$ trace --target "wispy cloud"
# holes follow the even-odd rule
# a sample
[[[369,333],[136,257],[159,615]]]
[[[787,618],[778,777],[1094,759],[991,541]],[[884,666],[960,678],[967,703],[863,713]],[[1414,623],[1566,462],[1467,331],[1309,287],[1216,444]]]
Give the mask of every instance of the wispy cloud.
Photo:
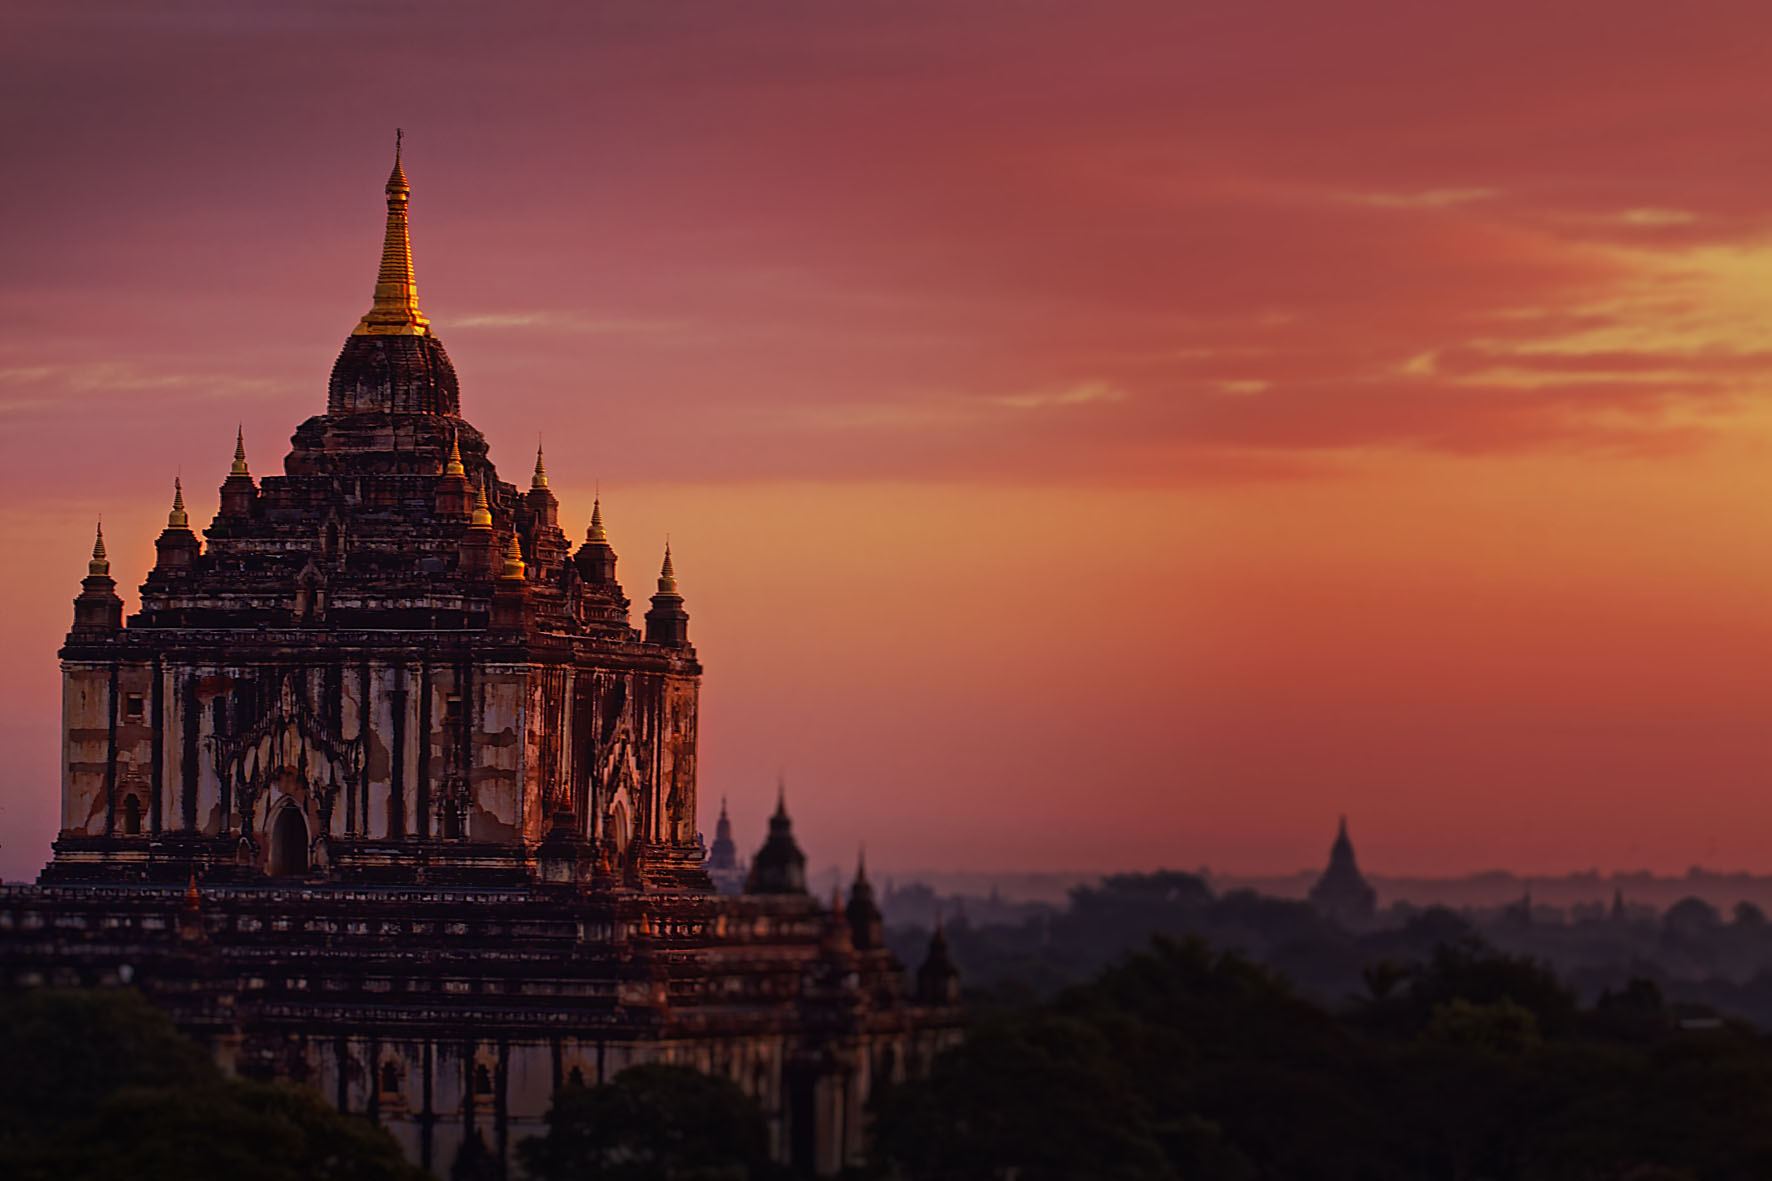
[[[1086,381],[1064,389],[1003,395],[992,398],[991,402],[995,405],[1017,410],[1036,410],[1045,408],[1078,406],[1094,403],[1111,403],[1124,401],[1128,395],[1124,389],[1105,381]]]
[[[1615,216],[1614,220],[1621,224],[1638,227],[1662,227],[1691,225],[1700,220],[1697,214],[1684,210],[1657,208],[1636,208],[1623,211]]]
[[[679,332],[691,327],[688,320],[593,315],[589,313],[572,311],[533,310],[523,311],[470,313],[450,320],[450,327],[456,329],[527,329],[570,334],[616,336],[650,335]]]
[[[68,364],[26,365],[0,369],[0,414],[34,411],[58,405],[69,406],[69,398],[81,399],[88,406],[109,396],[122,397],[152,392],[170,404],[189,400],[202,401],[245,396],[257,397],[286,392],[291,383],[277,378],[230,373],[166,370],[127,362],[102,361]]]
[[[1441,209],[1490,200],[1502,195],[1502,190],[1489,187],[1448,187],[1409,192],[1358,192],[1341,194],[1340,199],[1351,203],[1386,209]]]
[[[877,429],[898,430],[945,428],[1046,412],[1071,412],[1085,407],[1110,405],[1128,400],[1128,391],[1105,380],[1088,380],[1065,387],[991,396],[966,395],[948,391],[913,394],[899,399],[776,408],[762,413],[767,420],[803,429],[844,431]]]

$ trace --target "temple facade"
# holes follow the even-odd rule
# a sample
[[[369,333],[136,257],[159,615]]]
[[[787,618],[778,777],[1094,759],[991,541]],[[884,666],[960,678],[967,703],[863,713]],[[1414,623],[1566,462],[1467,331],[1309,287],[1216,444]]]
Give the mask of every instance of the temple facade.
[[[828,1175],[862,1158],[869,1094],[923,1066],[957,1034],[955,974],[938,946],[914,983],[884,947],[866,874],[828,909],[811,899],[784,802],[745,875],[723,809],[714,865],[731,897],[713,892],[697,827],[698,663],[668,545],[641,627],[634,627],[599,502],[576,549],[565,534],[539,449],[526,488],[499,478],[485,439],[465,418],[454,367],[418,304],[408,226],[410,189],[398,155],[386,187],[386,236],[371,307],[350,332],[331,372],[325,410],[297,427],[280,473],[255,478],[239,435],[213,520],[198,536],[178,481],[137,612],[126,619],[99,535],[64,649],[62,828],[38,887],[0,891],[0,984],[136,984],[237,1071],[301,1079],[392,1128],[418,1163],[444,1174],[469,1140],[505,1161],[521,1136],[537,1133],[555,1087],[609,1078],[627,1063],[673,1060],[732,1075],[769,1112],[779,1158],[807,1174]]]

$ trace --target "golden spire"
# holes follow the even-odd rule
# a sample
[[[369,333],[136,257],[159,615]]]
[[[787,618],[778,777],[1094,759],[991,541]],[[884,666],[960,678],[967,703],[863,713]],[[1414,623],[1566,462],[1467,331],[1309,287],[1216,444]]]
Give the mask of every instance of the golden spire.
[[[532,489],[543,489],[548,487],[548,482],[544,464],[542,447],[538,440],[536,462],[532,482]]]
[[[600,497],[594,499],[593,513],[587,535],[587,541],[591,543],[608,544],[608,539],[605,527],[600,514]]]
[[[485,490],[485,477],[483,476],[476,488],[476,498],[470,521],[470,527],[477,529],[492,529],[492,519]]]
[[[102,519],[97,526],[96,537],[89,566],[89,576],[96,577],[109,576],[109,565],[102,533]]]
[[[458,438],[453,432],[451,438],[451,449],[448,457],[443,475],[447,477],[465,477],[465,470],[460,456]]]
[[[673,566],[670,544],[668,538],[658,584],[658,593],[662,595],[678,595],[678,585]]]
[[[250,478],[250,474],[243,442],[243,427],[237,426],[237,440],[230,478],[239,477]]]
[[[521,581],[525,579],[525,566],[517,536],[513,532],[506,550],[503,568],[500,576],[502,580]]]
[[[353,335],[427,335],[429,322],[419,310],[413,268],[407,216],[410,189],[401,166],[401,131],[397,129],[396,158],[386,188],[388,210],[383,253],[371,307],[353,331]]]
[[[168,529],[188,529],[188,515],[182,497],[182,483],[179,477],[175,477],[175,494],[168,520]]]

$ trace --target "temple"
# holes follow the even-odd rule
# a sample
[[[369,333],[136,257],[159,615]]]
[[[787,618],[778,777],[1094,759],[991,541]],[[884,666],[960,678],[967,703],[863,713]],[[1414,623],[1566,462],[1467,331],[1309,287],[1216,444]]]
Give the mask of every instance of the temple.
[[[254,479],[240,435],[214,518],[199,539],[178,486],[136,614],[122,624],[115,591],[95,557],[65,649],[63,819],[47,881],[241,881],[318,874],[331,881],[481,885],[587,880],[601,866],[627,882],[705,886],[695,827],[698,665],[668,548],[642,631],[633,628],[599,502],[576,552],[563,531],[540,449],[526,488],[501,480],[481,433],[461,416],[457,377],[442,343],[419,308],[408,228],[409,185],[398,157],[388,181],[386,238],[372,304],[347,338],[330,375],[326,410],[298,426],[280,474]]]
[[[575,549],[538,449],[526,487],[501,479],[483,435],[465,419],[454,366],[418,302],[408,220],[411,192],[398,151],[386,187],[386,235],[370,308],[352,328],[331,371],[324,411],[297,426],[279,474],[254,475],[239,431],[213,520],[198,536],[179,479],[135,613],[126,618],[99,534],[64,648],[62,827],[38,886],[0,892],[0,985],[135,983],[240,1073],[297,1078],[391,1128],[415,1162],[442,1174],[469,1140],[505,1161],[523,1136],[537,1133],[555,1087],[608,1078],[631,1062],[674,1061],[733,1076],[768,1112],[777,1156],[803,1175],[831,1175],[863,1159],[869,1096],[887,1081],[920,1070],[958,1034],[951,968],[940,945],[916,983],[886,949],[864,870],[846,907],[812,900],[783,798],[746,878],[723,810],[711,868],[697,832],[698,661],[670,546],[637,629],[599,500]]]
[[[1358,867],[1344,815],[1333,843],[1328,866],[1311,890],[1309,896],[1311,903],[1327,918],[1350,930],[1359,930],[1371,923],[1376,911],[1376,892],[1365,880]]]

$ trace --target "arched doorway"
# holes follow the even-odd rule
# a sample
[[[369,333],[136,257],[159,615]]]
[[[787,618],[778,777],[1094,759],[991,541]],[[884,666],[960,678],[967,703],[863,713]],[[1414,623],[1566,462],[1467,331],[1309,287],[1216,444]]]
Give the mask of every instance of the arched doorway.
[[[141,836],[141,806],[139,800],[133,795],[125,796],[123,808],[123,826],[125,835],[134,836]]]
[[[612,839],[618,855],[625,855],[629,842],[628,815],[624,804],[618,804],[610,815],[608,836]]]
[[[298,808],[288,805],[279,812],[272,829],[269,872],[273,876],[288,876],[306,874],[309,868],[307,827]]]

